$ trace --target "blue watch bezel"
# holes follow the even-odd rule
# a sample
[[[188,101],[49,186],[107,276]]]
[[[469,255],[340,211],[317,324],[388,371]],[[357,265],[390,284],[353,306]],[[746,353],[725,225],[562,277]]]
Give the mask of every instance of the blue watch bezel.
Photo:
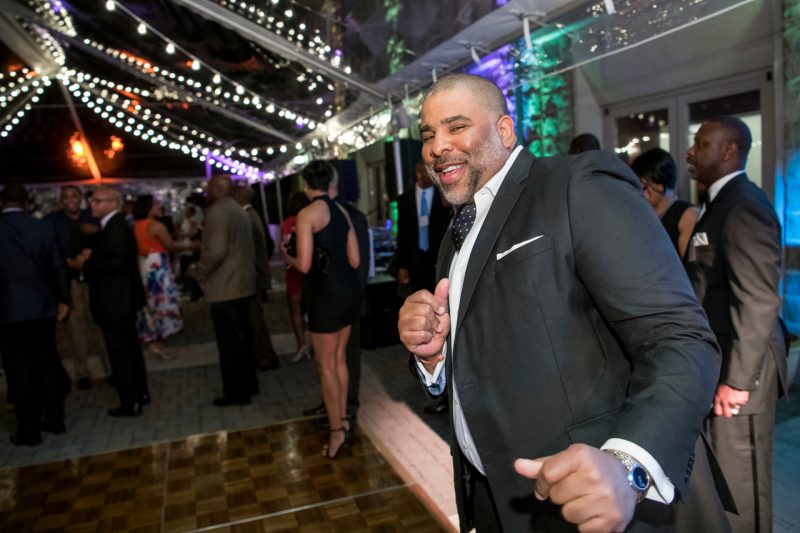
[[[646,469],[639,464],[635,464],[635,466],[628,471],[628,481],[637,491],[644,492],[650,487],[650,478]]]

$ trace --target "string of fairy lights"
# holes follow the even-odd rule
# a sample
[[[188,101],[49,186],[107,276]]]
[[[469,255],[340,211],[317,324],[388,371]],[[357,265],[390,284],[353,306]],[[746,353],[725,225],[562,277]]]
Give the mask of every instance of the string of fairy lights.
[[[178,84],[198,97],[211,98],[216,105],[222,105],[220,99],[239,105],[249,106],[268,115],[273,115],[294,123],[295,127],[315,130],[317,123],[313,118],[303,116],[273,100],[268,99],[215,69],[162,33],[146,21],[134,13],[117,0],[106,0],[105,6],[108,11],[119,10],[134,21],[139,36],[154,35],[162,41],[168,54],[182,53],[187,59],[185,64],[193,71],[204,71],[210,74],[210,82],[203,83],[197,79],[177,73],[121,51],[105,47],[90,39],[84,39],[85,43],[118,59],[124,60],[129,64],[153,76]],[[308,82],[307,89],[310,93],[325,80],[319,75]],[[300,73],[297,80],[302,83],[306,80],[306,73]],[[332,112],[329,107],[326,111],[326,117],[331,116]],[[322,99],[317,99],[317,105],[322,105]],[[314,73],[309,69],[307,73],[310,77]],[[327,84],[330,89],[333,84]]]
[[[50,78],[33,76],[20,84],[10,84],[0,87],[0,109],[8,108],[8,112],[0,116],[0,138],[7,138],[12,131],[22,120],[27,112],[31,110],[34,104],[38,103],[41,96],[47,87],[51,85]],[[31,71],[25,70],[24,75]]]
[[[341,69],[346,75],[352,72],[351,66],[343,64],[341,51],[332,49],[330,45],[325,43],[318,28],[313,29],[313,38],[306,38],[309,29],[305,23],[296,19],[293,4],[289,3],[284,7],[281,0],[268,0],[264,8],[239,0],[217,0],[220,5],[275,33],[323,60],[327,61],[333,66]]]
[[[138,87],[132,84],[115,82],[65,67],[66,59],[62,46],[49,31],[37,25],[22,24],[37,43],[61,68],[59,78],[77,101],[123,132],[167,149],[176,150],[222,170],[252,179],[275,178],[275,172],[262,173],[266,158],[293,153],[311,155],[333,145],[344,151],[361,148],[381,137],[379,122],[384,125],[390,122],[377,114],[354,125],[348,131],[336,132],[325,125],[260,95],[203,62],[115,0],[105,0],[106,10],[123,12],[134,21],[137,34],[141,36],[154,35],[163,41],[167,54],[184,54],[186,67],[197,74],[189,75],[168,69],[124,51],[109,47],[89,38],[82,38],[83,43],[152,79],[153,88]],[[319,128],[320,136],[297,142],[247,148],[234,148],[204,131],[150,109],[165,98],[192,104],[193,96],[223,108],[227,105],[245,106],[292,123],[296,130],[311,132]],[[293,22],[292,6],[281,9],[281,0],[269,0],[270,12],[242,2],[237,3],[220,0],[220,4],[241,14],[247,13],[248,18],[349,74],[350,67],[342,64],[341,52],[323,43],[318,29],[310,31],[303,22]],[[49,79],[27,68],[16,72],[0,73],[0,114],[0,137],[7,138],[51,83]],[[67,8],[60,0],[28,0],[29,5],[48,25],[71,37],[77,35]],[[334,83],[306,66],[295,71],[297,81],[310,93],[320,90],[335,91]],[[333,115],[333,107],[320,95],[315,100],[326,120]],[[200,80],[203,71],[211,78],[205,82]]]
[[[59,31],[74,38],[77,34],[72,19],[68,11],[61,0],[28,0],[28,4],[35,13],[50,26],[59,28]]]
[[[117,128],[151,143],[172,150],[181,152],[203,162],[207,161],[224,172],[229,172],[251,179],[259,178],[261,174],[259,167],[265,162],[241,150],[238,152],[248,157],[253,161],[242,161],[234,158],[235,149],[230,147],[225,148],[223,142],[206,133],[143,106],[138,102],[107,88],[108,82],[81,72],[66,71],[61,74],[61,79],[74,97],[102,118]]]
[[[210,69],[214,74],[210,84],[205,84],[198,80],[189,76],[169,70],[127,52],[105,46],[92,39],[86,38],[82,42],[98,51],[152,78],[154,84],[174,85],[198,98],[204,98],[216,105],[225,106],[224,100],[234,104],[248,106],[268,116],[276,116],[294,124],[299,128],[306,128],[313,131],[317,126],[317,122],[311,118],[302,116],[287,108],[273,101],[263,99],[253,92],[226,78],[232,85],[232,90],[225,89],[220,86],[224,76],[215,70]],[[199,65],[199,60],[190,60],[193,70],[195,65]]]

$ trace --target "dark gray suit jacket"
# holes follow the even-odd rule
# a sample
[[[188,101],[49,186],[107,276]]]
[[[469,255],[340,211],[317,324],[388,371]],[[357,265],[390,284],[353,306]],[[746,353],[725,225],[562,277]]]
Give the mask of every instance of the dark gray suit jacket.
[[[644,448],[657,460],[679,492],[684,494],[692,468],[694,447],[714,393],[721,361],[714,338],[674,249],[654,213],[643,198],[637,177],[613,155],[598,150],[572,157],[535,159],[524,150],[511,168],[495,198],[472,250],[461,295],[457,328],[447,346],[455,346],[455,360],[448,356],[448,379],[455,373],[462,407],[488,476],[504,528],[509,531],[555,531],[575,529],[564,522],[556,505],[534,499],[534,482],[513,472],[513,460],[519,457],[536,458],[559,452],[576,442],[599,446],[610,437],[624,438]],[[440,277],[447,276],[454,251],[450,235],[445,235],[439,257]],[[456,452],[454,465],[460,517],[465,518],[461,463]],[[515,244],[531,241],[511,251]]]
[[[761,413],[777,400],[778,392],[786,392],[786,346],[778,318],[780,307],[779,289],[781,257],[781,231],[778,219],[764,192],[742,174],[727,183],[707,208],[696,226],[685,260],[686,269],[721,349],[722,363],[720,382],[752,393],[741,414]]]
[[[58,303],[67,303],[69,299],[65,260],[57,243],[53,226],[48,222],[37,220],[22,212],[8,212],[0,216],[0,323],[10,323],[37,320],[56,316]]]

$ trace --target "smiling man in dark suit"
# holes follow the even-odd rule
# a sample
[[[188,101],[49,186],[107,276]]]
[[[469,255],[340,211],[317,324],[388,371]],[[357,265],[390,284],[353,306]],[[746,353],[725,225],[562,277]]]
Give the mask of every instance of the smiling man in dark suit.
[[[637,177],[614,156],[598,150],[571,157],[536,159],[517,145],[514,125],[499,87],[483,78],[461,74],[440,78],[423,100],[420,124],[424,158],[446,200],[459,208],[451,230],[445,237],[438,260],[440,280],[434,292],[420,291],[407,298],[399,316],[400,339],[413,355],[412,366],[432,394],[450,390],[455,484],[462,531],[574,531],[576,524],[586,531],[650,531],[673,522],[674,502],[689,500],[688,477],[711,476],[703,454],[693,454],[718,376],[720,359],[711,331],[672,246],[643,197]],[[721,515],[720,505],[708,507],[707,515]]]
[[[781,232],[778,219],[764,192],[748,179],[744,170],[751,144],[751,135],[747,126],[738,117],[722,116],[704,123],[695,136],[695,142],[686,155],[692,177],[708,189],[709,201],[695,228],[685,261],[686,268],[699,300],[705,310],[722,352],[722,368],[714,399],[713,410],[707,421],[710,442],[733,494],[739,513],[729,515],[735,532],[770,532],[772,525],[771,500],[771,461],[776,403],[780,393],[785,390],[786,357],[784,336],[779,321],[780,298],[778,290],[781,260]]]
[[[141,414],[142,406],[150,401],[145,364],[136,327],[136,314],[145,304],[144,290],[138,264],[138,254],[134,233],[121,211],[122,197],[118,190],[100,186],[93,194],[90,203],[92,216],[100,220],[100,230],[96,235],[91,255],[87,251],[78,267],[82,266],[89,284],[90,304],[93,319],[101,329],[106,346],[120,405],[107,411],[110,416],[119,417],[137,416]]]

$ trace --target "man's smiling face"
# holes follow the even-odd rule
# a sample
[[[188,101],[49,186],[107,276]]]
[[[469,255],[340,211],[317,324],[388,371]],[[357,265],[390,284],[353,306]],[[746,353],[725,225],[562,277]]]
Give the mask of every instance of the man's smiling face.
[[[508,157],[510,145],[501,136],[498,125],[503,117],[482,102],[474,92],[466,88],[455,87],[431,93],[424,101],[421,114],[420,131],[423,142],[422,158],[431,172],[433,179],[447,201],[454,205],[461,205],[472,201],[475,192],[483,186],[503,165]]]

